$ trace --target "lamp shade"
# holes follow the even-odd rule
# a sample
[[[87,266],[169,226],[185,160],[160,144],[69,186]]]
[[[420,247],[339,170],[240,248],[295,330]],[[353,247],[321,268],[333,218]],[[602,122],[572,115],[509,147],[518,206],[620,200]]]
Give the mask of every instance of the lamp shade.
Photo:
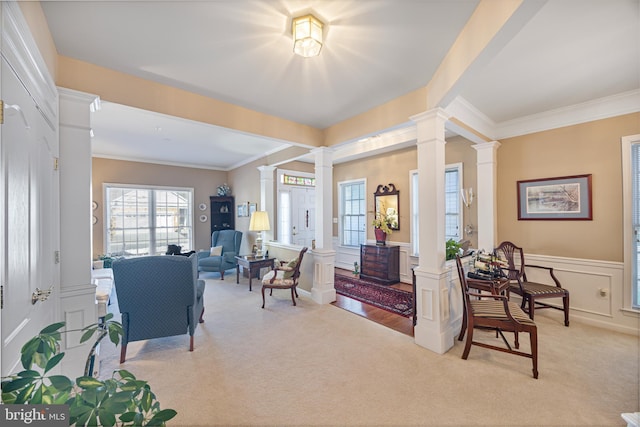
[[[323,42],[323,23],[310,14],[292,19],[292,31],[294,43],[294,53],[304,57],[310,57],[319,55]]]
[[[251,214],[249,229],[251,231],[270,231],[270,226],[268,214],[266,211],[256,211]]]

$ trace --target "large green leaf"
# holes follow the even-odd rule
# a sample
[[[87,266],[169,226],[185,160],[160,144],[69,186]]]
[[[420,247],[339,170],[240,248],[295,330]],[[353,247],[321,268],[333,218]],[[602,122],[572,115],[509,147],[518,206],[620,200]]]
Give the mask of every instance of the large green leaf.
[[[65,326],[65,322],[57,322],[59,323],[54,323],[49,325],[40,331],[40,334],[50,334],[60,329]]]
[[[41,376],[40,372],[33,370],[25,370],[18,373],[18,376],[24,378],[36,378]]]
[[[5,382],[2,383],[2,392],[7,393],[22,389],[32,383],[37,379],[34,378],[18,378],[11,381]]]
[[[59,363],[66,353],[62,352],[52,357],[47,363],[45,369],[45,373],[49,371]]]
[[[80,343],[83,343],[89,339],[93,336],[96,330],[96,328],[92,328],[83,333],[82,337],[81,335]]]
[[[108,410],[101,408],[98,413],[99,418],[100,422],[100,425],[104,427],[110,427],[115,425],[116,423],[116,418],[114,413]]]
[[[146,425],[149,426],[161,426],[165,425],[166,421],[167,421],[173,418],[177,415],[176,411],[171,409],[167,409],[158,412],[152,417]]]
[[[37,384],[34,382],[21,389],[21,390],[16,398],[15,403],[17,404],[21,404],[28,403],[31,396]]]
[[[104,386],[103,382],[95,378],[86,376],[76,378],[76,382],[78,386],[84,389],[93,388]]]
[[[49,376],[48,378],[52,386],[59,391],[68,391],[73,387],[73,383],[68,377],[60,375]]]

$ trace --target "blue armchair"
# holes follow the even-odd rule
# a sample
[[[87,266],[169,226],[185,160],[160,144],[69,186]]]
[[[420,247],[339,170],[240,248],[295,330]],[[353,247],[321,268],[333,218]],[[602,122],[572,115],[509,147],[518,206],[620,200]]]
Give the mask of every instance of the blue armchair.
[[[203,298],[205,282],[197,279],[197,258],[195,254],[188,257],[178,256],[149,256],[127,259],[114,260],[112,267],[115,287],[124,333],[121,347],[120,364],[125,361],[128,342],[185,334],[187,331],[190,336],[190,352],[194,349],[194,333],[198,322],[202,324],[204,311]]]
[[[209,272],[218,272],[221,276],[221,280],[223,280],[225,271],[236,268],[236,262],[235,258],[239,253],[243,233],[235,230],[220,230],[212,232],[212,248],[217,247],[221,247],[221,254],[212,256],[210,251],[202,251],[198,252],[198,271]]]

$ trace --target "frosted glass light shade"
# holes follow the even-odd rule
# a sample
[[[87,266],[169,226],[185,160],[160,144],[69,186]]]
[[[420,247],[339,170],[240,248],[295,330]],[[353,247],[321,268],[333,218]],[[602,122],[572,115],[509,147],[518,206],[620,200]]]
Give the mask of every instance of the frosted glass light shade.
[[[321,49],[323,44],[323,23],[310,14],[292,19],[292,31],[294,43],[294,53],[304,57],[311,57],[319,55]]]

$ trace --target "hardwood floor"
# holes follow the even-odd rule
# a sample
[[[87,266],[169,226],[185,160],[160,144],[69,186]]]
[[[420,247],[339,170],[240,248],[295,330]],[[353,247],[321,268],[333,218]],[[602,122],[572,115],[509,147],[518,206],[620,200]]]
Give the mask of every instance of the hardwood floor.
[[[412,318],[407,318],[359,301],[353,299],[342,295],[336,295],[336,301],[331,304],[366,318],[370,320],[410,336],[413,336],[413,323]],[[398,283],[389,286],[404,290],[412,291],[412,286],[404,283]],[[349,276],[352,274],[350,271],[336,268],[334,273]]]

